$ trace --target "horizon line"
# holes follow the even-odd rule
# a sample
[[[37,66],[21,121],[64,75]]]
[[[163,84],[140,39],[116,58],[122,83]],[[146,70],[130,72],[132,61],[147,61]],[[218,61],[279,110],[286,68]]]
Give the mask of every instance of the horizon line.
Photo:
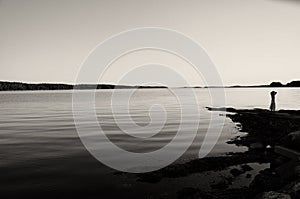
[[[177,86],[157,85],[138,85],[124,84],[104,83],[82,83],[78,84],[61,82],[30,82],[14,81],[4,80],[0,80],[0,83],[9,83],[28,84],[32,84],[36,85],[41,84],[53,84],[51,85],[57,84],[71,86],[80,86],[84,85],[88,86],[95,85],[106,85],[115,86],[142,87],[157,87],[176,88],[221,88],[248,87],[266,87],[266,86],[270,87],[272,83],[277,83],[282,84],[277,86],[271,86],[274,87],[283,87],[292,82],[299,81],[300,81],[300,80],[290,80],[288,83],[284,84],[278,81],[272,81],[271,83],[267,84],[263,84],[243,85],[236,84],[232,85],[189,85]]]

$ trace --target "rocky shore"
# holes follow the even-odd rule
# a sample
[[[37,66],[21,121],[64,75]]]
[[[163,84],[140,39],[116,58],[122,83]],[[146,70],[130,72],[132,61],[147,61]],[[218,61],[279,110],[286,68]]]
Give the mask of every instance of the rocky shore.
[[[226,114],[239,128],[241,132],[246,132],[246,135],[237,137],[232,140],[228,141],[228,144],[235,144],[241,146],[246,146],[250,149],[244,153],[231,153],[226,156],[216,157],[209,157],[193,160],[189,162],[181,164],[175,164],[154,172],[141,174],[136,174],[137,181],[144,183],[158,183],[164,179],[176,179],[180,180],[188,176],[204,173],[208,171],[213,171],[216,175],[228,170],[228,175],[212,185],[210,190],[199,187],[195,187],[188,186],[177,190],[177,198],[265,198],[290,198],[295,199],[300,197],[300,166],[299,162],[300,158],[300,111],[290,110],[282,110],[274,112],[262,109],[247,109],[239,110],[232,108],[206,108],[210,111],[220,111],[220,114]],[[235,179],[240,177],[242,174],[246,178],[251,178],[249,185],[237,188],[230,188]],[[268,163],[268,167],[262,170],[254,176],[249,173],[253,168],[248,165],[252,163]]]
[[[253,110],[245,109],[239,110],[232,108],[210,108],[206,108],[211,111],[224,111],[228,114],[225,115],[230,118],[234,122],[238,123],[241,127],[241,131],[249,133],[248,135],[243,137],[237,137],[229,143],[234,143],[238,145],[242,145],[247,146],[251,148],[264,148],[269,145],[269,146],[273,147],[276,145],[282,145],[300,151],[300,134],[296,132],[300,130],[300,110],[281,110],[274,112],[270,112],[269,110],[261,109],[251,109]]]
[[[300,110],[281,110],[274,112],[263,109],[244,109],[240,110],[232,108],[208,108],[209,111],[219,111],[226,112],[226,116],[236,123],[240,126],[240,131],[247,132],[246,136],[237,137],[227,143],[250,147],[248,153],[261,154],[265,154],[268,158],[270,162],[270,168],[261,171],[255,178],[246,192],[250,192],[249,197],[266,198],[300,198],[300,114]]]

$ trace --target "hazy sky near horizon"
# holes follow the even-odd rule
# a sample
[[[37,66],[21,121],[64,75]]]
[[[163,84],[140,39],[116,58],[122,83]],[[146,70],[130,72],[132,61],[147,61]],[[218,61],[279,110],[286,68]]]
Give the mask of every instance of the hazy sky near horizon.
[[[225,85],[239,85],[265,84],[274,81],[288,82],[294,79],[300,79],[300,2],[296,0],[192,0],[188,1],[180,0],[155,0],[151,1],[141,0],[58,0],[0,0],[0,81],[53,82],[74,83],[78,72],[82,63],[92,49],[98,44],[110,36],[129,29],[141,27],[160,27],[176,30],[192,38],[203,46],[215,64],[222,78]],[[198,79],[186,65],[169,56],[155,52],[131,54],[130,56],[113,65],[115,69],[111,69],[111,76],[106,76],[105,83],[115,83],[116,77],[112,76],[127,68],[123,65],[143,64],[151,62],[165,62],[187,74],[193,84],[202,84],[202,80]],[[138,84],[142,78],[135,79],[133,74],[130,82]],[[176,81],[172,83],[172,78],[166,74],[166,78],[170,78],[171,86],[176,85]],[[156,71],[152,73],[146,70],[147,76],[155,75]],[[136,76],[141,76],[137,72]]]

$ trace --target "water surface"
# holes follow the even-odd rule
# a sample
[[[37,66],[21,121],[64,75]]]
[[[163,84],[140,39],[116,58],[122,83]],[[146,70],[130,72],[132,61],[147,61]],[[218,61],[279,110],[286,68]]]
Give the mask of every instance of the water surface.
[[[152,195],[162,189],[160,185],[151,185],[140,183],[135,183],[135,180],[113,175],[115,171],[105,166],[92,157],[82,144],[78,136],[74,123],[72,109],[72,91],[17,91],[13,92],[0,92],[0,169],[1,177],[0,192],[13,195],[18,194],[53,192],[62,194],[87,193],[106,197],[125,195],[138,198],[141,194]],[[161,132],[152,139],[147,141],[143,141],[126,136],[115,123],[110,106],[110,100],[113,92],[119,92],[120,96],[130,90],[96,90],[95,105],[99,122],[111,140],[120,147],[136,153],[147,152],[159,149],[172,140],[180,122],[180,106],[172,94],[166,89],[147,89],[139,90],[132,97],[129,104],[131,117],[135,123],[141,126],[146,126],[152,120],[149,116],[149,109],[154,104],[160,104],[165,108],[167,117],[166,123]],[[270,101],[269,91],[277,90],[277,108],[282,109],[299,109],[300,94],[299,89],[278,88],[235,88],[226,90],[226,105],[237,108],[268,108]],[[210,113],[204,108],[211,105],[211,100],[207,89],[195,89],[201,116],[196,138],[191,146],[177,162],[184,162],[198,157],[198,153],[210,121]],[[208,154],[211,156],[224,155],[228,152],[245,150],[247,149],[226,144],[226,141],[239,134],[235,124],[226,118],[221,136],[213,150]],[[129,124],[125,117],[121,120],[124,125]],[[127,160],[116,156],[114,158],[121,162]],[[179,89],[184,95],[189,96],[184,89]],[[179,145],[187,144],[183,138]],[[187,127],[186,136],[191,136]],[[122,118],[123,113],[116,113]],[[124,99],[120,97],[120,105]],[[192,116],[189,120],[195,120]],[[142,135],[145,132],[137,132]]]

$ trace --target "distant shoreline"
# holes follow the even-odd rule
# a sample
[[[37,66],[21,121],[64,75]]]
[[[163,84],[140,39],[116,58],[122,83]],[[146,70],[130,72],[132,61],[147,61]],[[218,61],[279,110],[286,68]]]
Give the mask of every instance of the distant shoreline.
[[[69,84],[47,83],[30,83],[14,82],[0,81],[0,91],[20,91],[47,90],[71,90],[76,89],[80,90],[99,89],[158,89],[169,88],[166,86],[136,86],[124,85],[102,84],[87,84],[73,85]],[[300,81],[292,81],[286,84],[283,84],[279,82],[272,82],[271,84],[267,85],[261,85],[243,86],[239,85],[229,86],[204,86],[182,87],[175,87],[178,88],[265,88],[280,87],[287,88],[296,87],[300,87]]]

